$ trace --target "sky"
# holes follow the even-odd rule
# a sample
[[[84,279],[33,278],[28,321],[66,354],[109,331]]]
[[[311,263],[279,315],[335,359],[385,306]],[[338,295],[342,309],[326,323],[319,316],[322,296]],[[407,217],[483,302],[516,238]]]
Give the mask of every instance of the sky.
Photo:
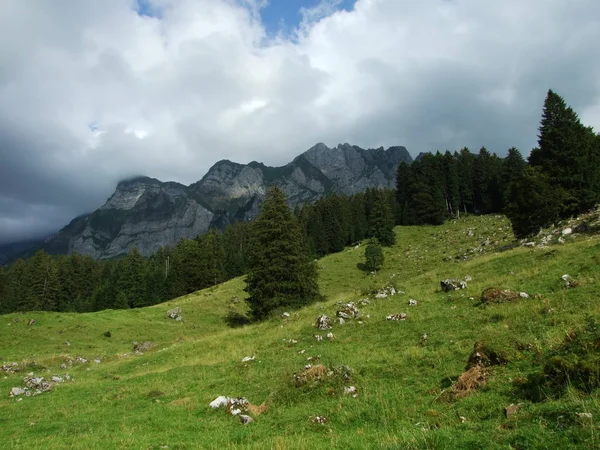
[[[0,1],[0,243],[52,233],[75,217],[100,207],[121,179],[140,174],[187,184],[197,181],[221,158],[243,163],[254,160],[280,166],[320,141],[331,147],[346,142],[366,148],[404,144],[413,156],[425,151],[487,148],[503,156],[514,145],[526,155],[534,147],[544,98],[550,88],[561,94],[587,124],[600,131],[600,5],[597,0],[505,0],[501,2],[467,0],[117,0],[90,1],[4,0]]]

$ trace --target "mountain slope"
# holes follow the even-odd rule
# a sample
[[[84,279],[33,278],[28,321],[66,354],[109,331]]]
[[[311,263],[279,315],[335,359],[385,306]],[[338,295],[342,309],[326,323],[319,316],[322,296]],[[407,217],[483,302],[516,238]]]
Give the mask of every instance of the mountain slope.
[[[571,330],[584,324],[586,313],[598,319],[597,284],[600,279],[599,236],[567,236],[565,245],[497,251],[513,239],[507,219],[490,216],[465,218],[436,227],[397,227],[397,245],[385,251],[386,264],[375,276],[363,274],[355,267],[362,259],[362,246],[320,259],[320,285],[327,301],[302,309],[287,319],[277,317],[261,324],[231,330],[224,321],[231,308],[243,311],[243,280],[236,279],[221,285],[145,309],[84,314],[31,313],[0,316],[0,353],[3,361],[15,361],[39,377],[68,373],[75,379],[39,396],[19,400],[0,395],[0,439],[11,448],[286,448],[303,449],[326,448],[487,448],[597,448],[600,397],[597,390],[587,394],[573,389],[563,396],[533,404],[519,388],[519,380],[540,369],[545,352],[560,345]],[[443,395],[464,369],[476,341],[487,341],[505,353],[508,363],[490,368],[487,385],[465,397],[449,400]],[[217,395],[244,396],[257,405],[267,400],[267,412],[254,416],[255,422],[245,427],[222,410],[212,410],[208,405]],[[334,315],[339,301],[355,301],[364,315],[362,324],[355,320],[333,325],[334,340],[316,341],[314,334],[327,335],[312,326],[318,314]],[[306,364],[323,364],[333,369],[345,365],[352,369],[352,380],[333,378],[296,388],[292,376],[303,371]],[[478,306],[481,291],[492,286],[526,292],[531,296],[508,303]],[[439,292],[440,279],[472,276],[465,291]],[[0,376],[0,393],[22,385],[23,373]],[[379,299],[366,293],[392,284],[406,293]],[[146,354],[135,355],[130,348],[133,341],[151,340],[155,346]],[[183,322],[166,319],[166,310],[178,306],[183,307]],[[560,277],[566,273],[581,281],[579,287],[566,289]],[[407,312],[407,321],[385,321],[386,315]],[[504,407],[514,403],[521,407],[511,419],[506,417]],[[344,395],[344,387],[356,386],[359,397]],[[327,417],[326,425],[312,424],[315,416]],[[241,363],[245,356],[257,356],[254,361]],[[417,299],[418,305],[409,307],[409,299]],[[453,258],[468,253],[469,260]],[[90,361],[78,364],[77,356]],[[370,304],[357,304],[368,297]]]
[[[352,194],[371,188],[391,188],[395,186],[395,174],[400,161],[413,161],[404,146],[387,149],[365,150],[346,144],[331,149],[322,144],[318,144],[283,167],[271,167],[255,162],[244,165],[225,160],[217,162],[201,180],[189,186],[171,182],[165,183],[152,178],[140,177],[119,183],[114,193],[102,207],[90,214],[76,219],[45,242],[44,248],[51,253],[78,253],[100,259],[120,256],[136,246],[143,255],[150,255],[163,246],[175,245],[181,238],[192,238],[207,231],[212,226],[222,227],[236,220],[249,220],[255,217],[268,186],[277,185],[283,190],[291,207],[307,201],[314,201],[329,193]]]

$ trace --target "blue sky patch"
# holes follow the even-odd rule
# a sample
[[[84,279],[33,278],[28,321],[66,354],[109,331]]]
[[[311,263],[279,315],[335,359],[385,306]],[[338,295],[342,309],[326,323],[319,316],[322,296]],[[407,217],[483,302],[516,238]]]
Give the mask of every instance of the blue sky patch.
[[[263,23],[269,34],[275,34],[281,31],[285,34],[299,25],[302,19],[301,8],[312,8],[321,3],[321,0],[269,0],[268,5],[261,10],[261,16]],[[342,0],[337,9],[351,10],[357,0]]]

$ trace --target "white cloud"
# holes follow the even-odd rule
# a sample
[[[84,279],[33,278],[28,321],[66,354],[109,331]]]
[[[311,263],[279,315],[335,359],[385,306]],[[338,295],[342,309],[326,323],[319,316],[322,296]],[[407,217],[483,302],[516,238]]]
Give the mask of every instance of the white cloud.
[[[320,140],[330,145],[347,141],[361,146],[406,145],[414,156],[421,151],[485,146],[501,153],[515,144],[526,153],[534,144],[542,103],[547,88],[558,90],[589,124],[600,126],[600,63],[597,58],[600,39],[600,3],[595,0],[508,0],[498,3],[469,0],[357,0],[353,11],[337,11],[338,0],[323,0],[317,7],[303,10],[304,20],[291,38],[269,37],[260,20],[261,0],[152,0],[159,17],[138,16],[134,0],[107,0],[100,2],[27,0],[3,0],[0,6],[0,181],[0,196],[26,205],[39,203],[62,210],[66,217],[98,206],[109,195],[117,179],[136,173],[188,183],[198,180],[217,159],[226,158],[244,163],[255,159],[272,165],[282,164]],[[81,198],[64,196],[76,187]]]

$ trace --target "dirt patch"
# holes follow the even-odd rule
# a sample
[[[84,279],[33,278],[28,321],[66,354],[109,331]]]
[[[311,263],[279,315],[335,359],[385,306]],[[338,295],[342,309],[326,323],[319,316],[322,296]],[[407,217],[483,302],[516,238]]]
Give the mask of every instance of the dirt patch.
[[[482,292],[480,300],[481,304],[496,303],[496,304],[503,303],[511,302],[517,300],[521,298],[520,293],[509,289],[503,289],[495,288],[491,287],[486,289]]]
[[[481,387],[487,382],[488,374],[484,366],[479,365],[475,365],[461,375],[451,388],[451,393],[454,398],[463,398],[469,395],[473,391]]]

